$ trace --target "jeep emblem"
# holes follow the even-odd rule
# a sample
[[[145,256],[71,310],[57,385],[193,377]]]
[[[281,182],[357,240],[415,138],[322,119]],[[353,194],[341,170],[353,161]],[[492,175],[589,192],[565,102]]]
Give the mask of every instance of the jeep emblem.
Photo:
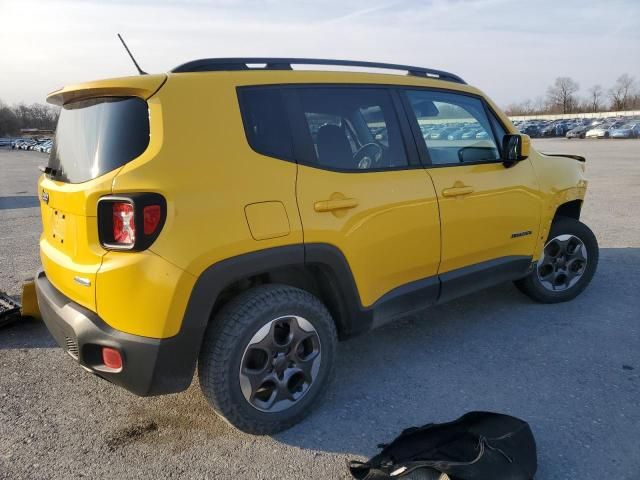
[[[49,194],[44,190],[42,190],[41,198],[44,203],[48,204],[49,200]]]

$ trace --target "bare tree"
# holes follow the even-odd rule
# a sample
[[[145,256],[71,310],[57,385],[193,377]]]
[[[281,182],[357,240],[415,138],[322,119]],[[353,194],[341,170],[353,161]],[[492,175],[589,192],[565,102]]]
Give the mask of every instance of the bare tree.
[[[625,73],[618,78],[614,86],[609,90],[609,94],[612,100],[612,107],[617,111],[621,111],[627,109],[634,95],[635,79],[629,75]]]
[[[589,89],[589,96],[588,105],[591,112],[599,112],[604,94],[604,90],[601,85],[597,84],[599,85],[595,85]]]
[[[505,110],[508,115],[531,115],[537,113],[535,108],[530,98],[519,103],[513,103],[507,106]]]
[[[569,77],[557,77],[553,85],[548,88],[547,95],[549,103],[558,109],[564,114],[571,113],[577,105],[575,94],[579,89],[579,84]]]
[[[59,108],[48,105],[38,104],[26,105],[22,103],[12,107],[6,105],[0,101],[0,136],[5,135],[17,135],[22,128],[54,129],[56,124],[59,113]]]
[[[542,96],[537,96],[534,100],[532,106],[532,113],[536,114],[540,114],[545,112],[548,108],[548,103],[544,97]]]
[[[11,135],[17,134],[20,126],[19,120],[11,108],[5,105],[0,101],[0,136]]]
[[[596,112],[610,108],[614,110],[627,110],[640,109],[640,89],[634,78],[627,74],[623,74],[617,80],[613,87],[606,89],[599,85],[595,85],[588,90],[588,95],[581,97],[575,95],[579,89],[578,83],[567,77],[557,77],[553,85],[548,87],[546,98],[537,97],[533,100],[529,99],[508,105],[505,112],[509,115],[525,115],[563,113]],[[607,95],[612,99],[611,106],[607,105],[606,99]]]

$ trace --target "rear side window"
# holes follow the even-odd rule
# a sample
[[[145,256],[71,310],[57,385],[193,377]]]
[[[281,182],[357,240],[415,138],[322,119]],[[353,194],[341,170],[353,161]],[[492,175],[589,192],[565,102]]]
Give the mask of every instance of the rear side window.
[[[409,104],[417,122],[422,138],[426,145],[432,165],[457,165],[469,163],[500,161],[499,148],[493,133],[493,129],[485,110],[484,105],[480,99],[467,95],[426,90],[407,90],[406,94]]]
[[[103,97],[67,103],[62,108],[58,122],[55,138],[48,165],[52,170],[52,178],[69,183],[81,183],[92,179],[118,168],[142,154],[149,144],[149,113],[147,103],[140,98],[128,97]]]
[[[360,171],[407,167],[408,163],[400,128],[390,93],[385,89],[350,87],[307,87],[295,89],[298,99],[297,104],[300,109],[307,128],[296,129],[296,143],[303,145],[303,149],[311,158],[302,159],[306,163],[335,170]]]
[[[290,160],[293,159],[291,140],[288,121],[280,89],[272,87],[248,87],[239,89],[239,97],[245,132],[249,145],[258,153],[268,156]]]

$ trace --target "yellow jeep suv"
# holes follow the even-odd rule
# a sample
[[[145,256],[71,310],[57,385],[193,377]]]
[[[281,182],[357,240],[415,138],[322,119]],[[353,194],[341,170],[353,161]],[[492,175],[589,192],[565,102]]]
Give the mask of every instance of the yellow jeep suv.
[[[62,107],[52,153],[39,181],[43,230],[40,242],[42,268],[35,281],[42,317],[59,345],[85,369],[140,396],[176,393],[189,387],[197,366],[201,389],[214,410],[239,429],[260,434],[277,432],[300,421],[328,388],[338,341],[367,331],[394,318],[508,280],[536,301],[550,303],[571,300],[589,284],[599,259],[596,237],[579,219],[587,183],[583,157],[538,154],[490,99],[452,73],[410,66],[321,59],[254,58],[196,60],[167,73],[103,80],[66,87],[49,95],[48,101]],[[342,71],[293,70],[299,65],[338,65]],[[361,66],[389,73],[354,72]]]

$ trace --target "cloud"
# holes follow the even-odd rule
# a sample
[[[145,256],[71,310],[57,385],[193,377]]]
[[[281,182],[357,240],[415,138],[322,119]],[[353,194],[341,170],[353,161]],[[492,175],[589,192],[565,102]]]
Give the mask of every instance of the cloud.
[[[0,43],[3,47],[0,74],[0,98],[9,102],[42,101],[46,93],[59,86],[84,80],[133,74],[134,69],[114,34],[121,32],[141,65],[147,71],[165,71],[194,58],[236,56],[287,56],[345,58],[420,65],[452,71],[484,90],[501,105],[542,94],[556,76],[572,76],[585,89],[596,83],[610,85],[624,71],[640,78],[640,64],[637,60],[640,34],[634,22],[640,15],[640,1],[614,0],[587,5],[583,1],[439,0],[379,0],[278,1],[274,0],[220,1],[213,2],[177,0],[97,1],[0,0],[3,27],[0,31]]]

